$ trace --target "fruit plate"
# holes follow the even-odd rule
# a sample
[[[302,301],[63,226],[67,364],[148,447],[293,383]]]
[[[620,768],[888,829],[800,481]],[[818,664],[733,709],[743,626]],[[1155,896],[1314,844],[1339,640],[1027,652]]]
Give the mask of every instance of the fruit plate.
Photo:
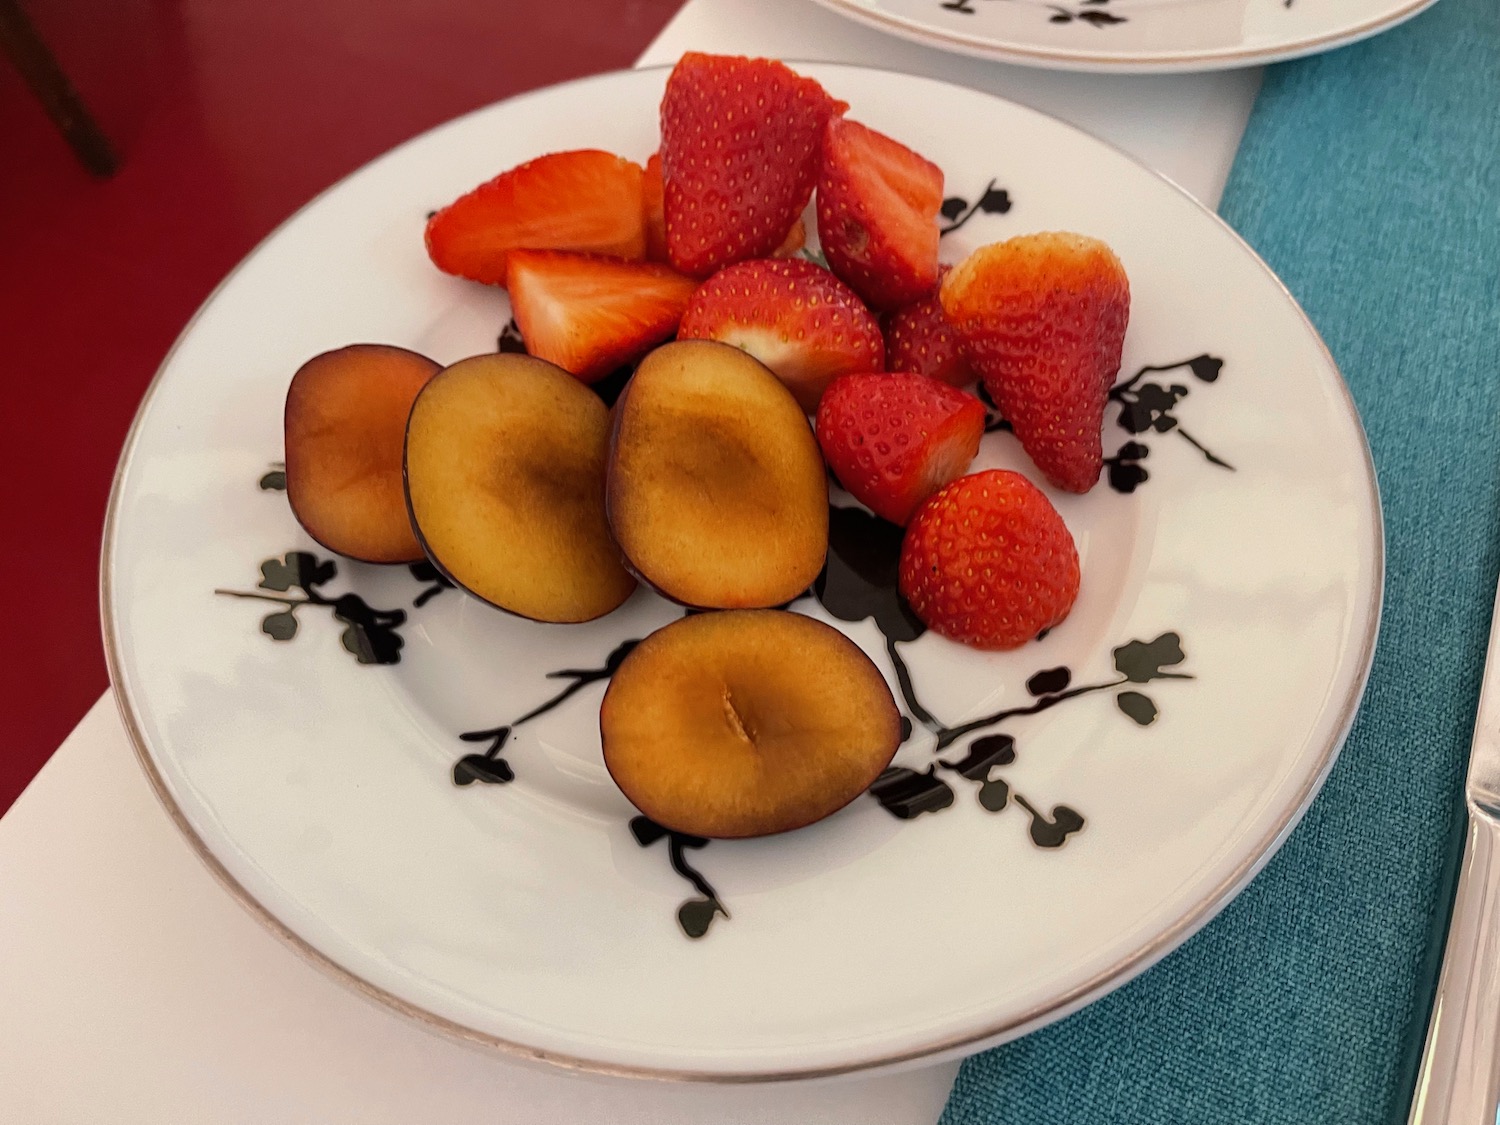
[[[946,171],[944,260],[1024,231],[1067,228],[1105,238],[1124,260],[1135,298],[1123,369],[1106,421],[1107,476],[1090,494],[1053,496],[1079,543],[1084,584],[1072,616],[1042,639],[1008,654],[985,654],[915,630],[892,592],[893,535],[836,492],[829,568],[796,609],[836,625],[867,650],[896,689],[913,731],[879,786],[821,824],[776,837],[704,844],[639,820],[601,765],[598,701],[628,642],[681,616],[681,608],[640,590],[616,613],[584,626],[541,625],[506,615],[446,586],[428,566],[378,568],[331,557],[300,531],[281,493],[281,407],[292,372],[312,354],[358,340],[401,344],[445,362],[514,345],[504,293],[438,274],[422,250],[426,213],[498,171],[544,151],[599,146],[642,161],[654,148],[665,69],[608,74],[537,92],[473,113],[403,145],[312,201],[245,260],[201,309],[162,366],[127,442],[110,505],[102,577],[107,655],[126,723],[157,792],[198,853],[260,920],[338,978],[433,1027],[533,1058],[605,1072],[742,1081],[829,1074],[978,1049],[1053,1021],[1142,971],[1207,921],[1265,862],[1314,796],[1351,722],[1370,660],[1380,607],[1382,546],[1377,492],[1361,427],[1332,359],[1286,290],[1226,225],[1166,181],[1090,136],[1006,101],[941,82],[847,66],[801,65],[870,125],[916,143]],[[1033,470],[1009,433],[987,434],[976,466]]]
[[[1266,64],[1335,49],[1385,31],[1427,9],[1435,0],[1042,0],[816,0],[828,9],[883,31],[935,47],[1011,63],[1066,70],[1123,73],[1208,71]]]

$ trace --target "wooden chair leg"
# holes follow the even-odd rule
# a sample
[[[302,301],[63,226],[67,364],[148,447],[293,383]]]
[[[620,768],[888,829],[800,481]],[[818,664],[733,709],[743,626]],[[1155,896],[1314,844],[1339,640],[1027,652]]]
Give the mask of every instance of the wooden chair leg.
[[[117,159],[110,144],[65,76],[53,55],[19,4],[19,0],[0,0],[0,48],[15,66],[86,169],[95,176],[106,177],[116,171]]]

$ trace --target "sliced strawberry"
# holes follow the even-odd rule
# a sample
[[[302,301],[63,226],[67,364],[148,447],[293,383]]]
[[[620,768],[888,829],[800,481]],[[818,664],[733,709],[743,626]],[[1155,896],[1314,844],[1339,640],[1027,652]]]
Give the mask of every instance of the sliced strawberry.
[[[507,281],[515,319],[528,351],[573,373],[587,384],[634,360],[673,335],[696,283],[660,264],[623,262],[615,259],[553,251],[517,250],[510,253]]]
[[[1071,534],[1047,496],[1020,474],[1006,470],[989,470],[960,478],[941,489],[916,510],[903,541],[898,576],[898,588],[919,618],[937,633],[981,649],[1014,649],[1065,619],[1076,601],[1080,583],[1079,556]]]
[[[1053,232],[1021,236],[980,249],[953,270],[942,283],[941,302],[967,357],[1036,466],[1056,488],[1085,493],[1098,481],[1102,467],[1102,423],[1108,395],[1119,369],[1130,304],[1129,283],[1120,260],[1104,242],[1083,235]]]
[[[776,249],[808,203],[817,179],[820,147],[825,122],[848,106],[830,97],[816,81],[799,76],[779,61],[686,53],[669,76],[660,110],[665,223],[670,262],[682,272],[702,278],[733,262],[766,257]]]
[[[939,232],[937,222],[943,195],[943,174],[937,166],[894,140],[856,122],[836,116],[825,125],[822,165],[817,188],[817,215],[820,244],[829,266],[874,308],[890,311],[929,295],[937,284]]]
[[[666,239],[661,161],[659,153],[653,153],[645,165],[642,194],[646,247],[645,255],[650,261],[668,262]]]
[[[957,334],[947,320],[939,296],[935,293],[891,313],[884,321],[887,370],[915,372],[937,379],[952,386],[962,387],[974,382],[978,377],[963,354]],[[948,267],[942,267],[940,277],[947,272]]]
[[[877,320],[852,291],[828,271],[802,258],[748,261],[725,268],[702,284],[693,296],[679,328],[679,338],[713,339],[740,347],[773,371],[808,413],[814,412],[825,387],[838,375],[856,371],[880,371],[884,361],[884,343]]]
[[[816,417],[816,434],[827,463],[845,489],[881,517],[904,527],[916,507],[934,492],[966,471],[978,450],[985,426],[985,409],[976,397],[923,375],[908,373],[845,374],[832,382],[821,398]]]
[[[646,251],[642,198],[643,169],[637,164],[601,150],[578,150],[542,156],[501,174],[438,211],[428,222],[425,236],[429,257],[442,271],[485,283],[504,285],[509,251],[522,248],[562,250],[610,255],[626,259],[641,259]]]

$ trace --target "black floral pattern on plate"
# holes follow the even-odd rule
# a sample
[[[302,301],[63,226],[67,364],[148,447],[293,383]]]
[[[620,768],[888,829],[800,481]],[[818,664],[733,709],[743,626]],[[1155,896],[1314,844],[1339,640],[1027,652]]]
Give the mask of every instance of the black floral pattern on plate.
[[[291,551],[282,556],[265,560],[260,565],[261,578],[255,591],[215,590],[216,595],[275,603],[281,607],[263,618],[259,629],[274,641],[287,642],[297,637],[300,626],[297,610],[307,606],[329,609],[336,620],[345,623],[340,639],[344,648],[362,664],[398,664],[404,640],[397,631],[406,620],[406,611],[374,609],[356,594],[350,593],[329,597],[321,589],[337,576],[337,564],[306,551]]]
[[[1110,0],[1080,0],[1079,4],[1074,7],[1048,3],[1044,7],[1052,13],[1047,21],[1054,24],[1068,24],[1076,21],[1100,28],[1126,23],[1128,18],[1106,10]],[[941,0],[940,9],[967,15],[977,15],[976,0]],[[1002,0],[1007,3],[1012,3],[1016,0]],[[985,2],[999,2],[999,0],[985,0]]]

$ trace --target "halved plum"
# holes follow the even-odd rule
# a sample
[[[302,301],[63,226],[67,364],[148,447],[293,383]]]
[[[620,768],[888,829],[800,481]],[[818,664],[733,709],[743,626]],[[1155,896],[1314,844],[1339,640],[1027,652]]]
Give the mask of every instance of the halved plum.
[[[285,402],[284,429],[287,497],[296,519],[317,542],[336,553],[371,563],[409,563],[424,558],[408,514],[402,486],[402,451],[408,416],[418,393],[440,369],[440,364],[404,348],[378,344],[354,344],[316,356],[303,365],[293,377]]]
[[[601,706],[600,725],[605,764],[625,796],[648,817],[674,831],[712,838],[752,837],[792,830],[829,816],[864,792],[890,762],[901,740],[901,716],[885,679],[866,654],[838,630],[800,614],[775,609],[707,613],[685,617],[649,635],[632,650],[614,674]]]
[[[756,608],[784,604],[806,590],[823,566],[827,550],[827,483],[820,449],[800,405],[772,372],[742,350],[717,342],[689,340],[664,345],[645,357],[616,405],[608,468],[607,509],[611,529],[633,571],[665,596],[687,605],[711,608]]]
[[[603,616],[625,602],[637,584],[624,567],[604,514],[604,482],[610,418],[602,401],[565,370],[531,356],[511,353],[472,357],[446,368],[427,385],[413,407],[407,431],[405,458],[406,494],[412,521],[430,559],[455,583],[485,601],[522,616],[546,622],[580,622]]]

